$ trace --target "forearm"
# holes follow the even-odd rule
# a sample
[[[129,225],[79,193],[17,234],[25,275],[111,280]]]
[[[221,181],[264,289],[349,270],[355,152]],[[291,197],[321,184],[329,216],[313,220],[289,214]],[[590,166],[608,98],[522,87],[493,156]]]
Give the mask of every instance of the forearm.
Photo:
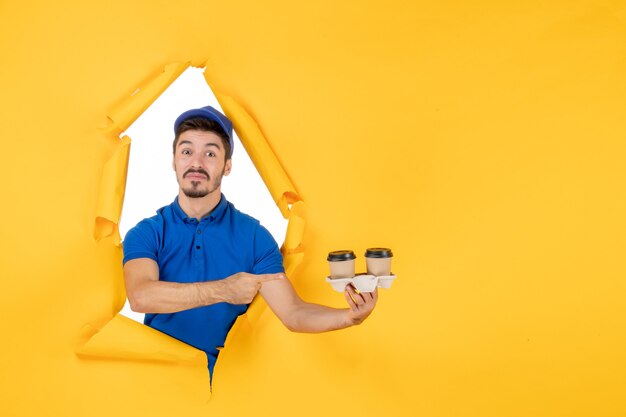
[[[317,333],[341,329],[351,326],[353,324],[350,320],[348,315],[349,309],[338,309],[316,304],[302,302],[293,311],[289,318],[288,323],[285,323],[290,330],[295,332],[312,333]]]
[[[180,283],[161,281],[152,281],[143,283],[133,290],[132,294],[128,294],[132,310],[141,313],[172,313],[213,304],[224,301],[223,296],[222,284],[218,281],[214,281],[193,283]]]
[[[345,296],[350,308],[338,309],[303,301],[295,291],[288,279],[264,283],[260,291],[271,309],[287,328],[294,332],[317,333],[341,329],[360,323],[368,316],[376,303],[377,295],[376,291],[372,293],[358,294],[351,285],[346,287]]]

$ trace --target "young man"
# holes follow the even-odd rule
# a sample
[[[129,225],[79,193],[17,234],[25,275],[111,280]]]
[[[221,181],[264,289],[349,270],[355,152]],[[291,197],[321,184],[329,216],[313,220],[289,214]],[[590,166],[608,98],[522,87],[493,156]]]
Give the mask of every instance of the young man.
[[[287,328],[296,332],[321,332],[339,329],[361,323],[372,312],[377,300],[377,293],[357,293],[351,285],[344,291],[349,308],[337,309],[305,302],[299,297],[285,275],[278,246],[269,233],[257,220],[237,210],[221,193],[221,179],[231,171],[233,143],[232,122],[211,106],[186,111],[175,120],[173,168],[179,185],[179,193],[173,203],[158,210],[156,215],[142,221],[127,233],[124,243],[124,271],[128,298],[133,311],[145,313],[145,324],[206,352],[211,375],[221,346],[238,315],[243,314],[258,291]]]

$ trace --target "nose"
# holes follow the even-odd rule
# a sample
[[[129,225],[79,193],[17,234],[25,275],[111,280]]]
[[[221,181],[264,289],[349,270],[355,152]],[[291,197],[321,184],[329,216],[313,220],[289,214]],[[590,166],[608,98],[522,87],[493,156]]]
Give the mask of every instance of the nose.
[[[193,154],[193,155],[190,162],[191,167],[196,168],[201,168],[202,166],[202,154],[197,152]]]

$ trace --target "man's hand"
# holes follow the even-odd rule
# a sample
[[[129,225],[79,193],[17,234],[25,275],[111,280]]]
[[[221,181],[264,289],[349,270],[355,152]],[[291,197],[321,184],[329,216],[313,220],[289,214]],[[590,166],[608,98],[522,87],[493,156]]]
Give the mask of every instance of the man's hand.
[[[363,322],[368,317],[375,307],[378,297],[378,290],[376,289],[372,292],[368,292],[358,293],[352,284],[348,284],[345,289],[344,294],[349,305],[350,305],[350,309],[348,312],[348,320],[351,325],[357,325]]]
[[[272,281],[286,278],[283,273],[257,275],[241,272],[228,277],[222,280],[217,282],[221,282],[222,286],[220,293],[220,298],[225,302],[233,304],[246,304],[250,303],[260,289],[264,282]]]

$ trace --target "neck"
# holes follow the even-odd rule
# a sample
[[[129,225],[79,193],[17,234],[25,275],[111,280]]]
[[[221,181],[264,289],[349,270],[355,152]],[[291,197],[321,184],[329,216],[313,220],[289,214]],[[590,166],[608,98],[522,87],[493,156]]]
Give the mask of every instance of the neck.
[[[199,221],[204,217],[211,213],[219,203],[221,198],[221,190],[218,188],[204,197],[200,198],[191,198],[186,196],[182,190],[179,190],[178,203],[187,216],[195,218]]]

